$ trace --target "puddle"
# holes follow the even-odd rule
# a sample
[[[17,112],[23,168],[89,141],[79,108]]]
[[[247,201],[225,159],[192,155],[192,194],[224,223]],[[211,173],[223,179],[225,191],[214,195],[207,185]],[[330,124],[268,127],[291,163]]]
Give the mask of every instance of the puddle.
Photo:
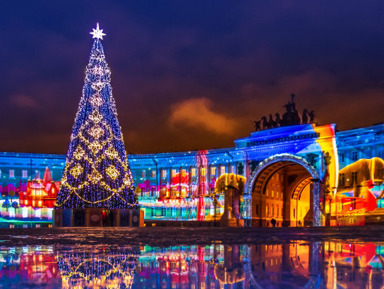
[[[303,241],[296,241],[289,243],[247,245],[226,245],[219,242],[205,246],[194,245],[190,246],[157,247],[145,246],[127,246],[123,247],[105,244],[77,246],[58,245],[54,246],[21,246],[0,248],[0,288],[170,288],[285,288],[382,288],[384,284],[384,243],[313,242]]]

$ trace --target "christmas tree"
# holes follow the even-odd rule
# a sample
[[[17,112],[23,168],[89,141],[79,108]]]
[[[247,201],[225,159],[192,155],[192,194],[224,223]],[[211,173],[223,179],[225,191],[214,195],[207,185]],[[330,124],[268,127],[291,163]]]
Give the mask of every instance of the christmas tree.
[[[134,191],[132,177],[126,154],[121,128],[118,121],[115,102],[112,95],[111,78],[111,72],[106,61],[101,41],[105,35],[98,25],[91,33],[94,39],[89,62],[86,68],[83,92],[79,105],[72,132],[60,189],[57,199],[56,208],[94,208],[119,209],[138,208],[137,199]]]

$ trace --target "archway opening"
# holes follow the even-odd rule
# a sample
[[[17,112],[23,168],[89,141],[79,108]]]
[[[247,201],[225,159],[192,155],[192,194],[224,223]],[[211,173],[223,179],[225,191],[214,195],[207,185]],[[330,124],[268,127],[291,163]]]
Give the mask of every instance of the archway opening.
[[[269,165],[259,172],[255,179],[252,194],[252,226],[257,227],[270,227],[274,226],[278,227],[287,226],[311,226],[313,222],[313,178],[310,172],[304,166],[292,161],[279,161]]]

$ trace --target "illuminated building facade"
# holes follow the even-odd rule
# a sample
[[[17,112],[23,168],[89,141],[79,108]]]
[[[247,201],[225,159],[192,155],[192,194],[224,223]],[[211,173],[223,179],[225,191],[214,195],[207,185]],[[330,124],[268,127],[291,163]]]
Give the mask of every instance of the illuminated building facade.
[[[248,137],[235,140],[232,148],[172,153],[128,155],[135,186],[140,205],[145,214],[145,220],[149,222],[166,221],[216,222],[224,211],[224,192],[218,192],[215,188],[216,180],[223,175],[232,173],[246,178],[239,209],[245,225],[260,226],[272,226],[272,219],[276,221],[276,226],[333,225],[360,225],[376,222],[382,222],[384,178],[384,123],[369,127],[337,132],[334,125],[316,126],[312,124],[301,124],[254,132]],[[0,172],[2,189],[12,183],[16,188],[34,175],[37,169],[42,175],[46,167],[50,169],[54,180],[60,180],[66,156],[17,153],[0,153]]]
[[[59,188],[60,188],[60,181],[53,182],[52,175],[48,167],[47,167],[41,180],[39,173],[37,173],[34,179],[27,182],[26,189],[19,192],[19,203],[20,207],[26,207],[30,206],[34,208],[48,208],[52,209],[54,206]]]
[[[0,179],[1,181],[0,186],[3,191],[0,210],[2,220],[0,224],[4,226],[35,226],[36,223],[48,225],[52,223],[53,213],[53,206],[57,193],[57,189],[60,185],[59,181],[61,177],[65,161],[64,157],[60,155],[17,153],[5,153],[0,153],[1,165]],[[9,195],[9,188],[14,188],[15,196],[13,197]],[[8,189],[8,193],[4,193],[4,189]],[[41,180],[39,176],[44,176]],[[8,223],[15,220],[16,222]]]

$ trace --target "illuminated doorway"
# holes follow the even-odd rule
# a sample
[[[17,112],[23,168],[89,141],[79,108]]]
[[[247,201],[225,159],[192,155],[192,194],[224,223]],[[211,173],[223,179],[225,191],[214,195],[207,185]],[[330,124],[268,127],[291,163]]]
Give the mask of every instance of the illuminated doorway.
[[[257,227],[271,227],[275,225],[276,227],[289,226],[317,226],[321,225],[319,197],[321,188],[318,176],[317,171],[303,159],[299,157],[283,154],[266,160],[259,165],[249,179],[248,185],[248,190],[252,195],[252,226]]]

